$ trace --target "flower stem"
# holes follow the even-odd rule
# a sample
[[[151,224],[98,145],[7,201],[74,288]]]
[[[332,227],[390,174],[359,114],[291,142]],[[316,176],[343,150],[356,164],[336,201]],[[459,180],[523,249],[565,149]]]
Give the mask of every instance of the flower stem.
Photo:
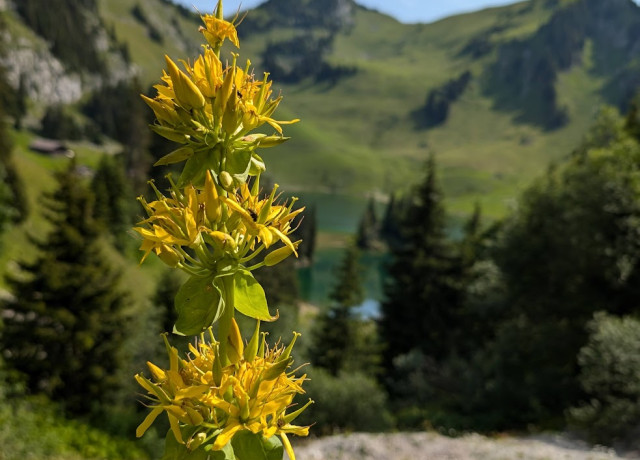
[[[223,286],[224,310],[219,322],[220,357],[222,361],[222,367],[226,366],[230,364],[227,352],[228,348],[228,339],[231,330],[235,307],[234,290],[234,281],[233,276],[222,276]]]

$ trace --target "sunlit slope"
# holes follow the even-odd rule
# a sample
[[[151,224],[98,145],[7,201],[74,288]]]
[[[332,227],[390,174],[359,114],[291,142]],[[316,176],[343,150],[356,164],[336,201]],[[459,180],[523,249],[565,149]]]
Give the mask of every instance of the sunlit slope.
[[[517,99],[505,110],[503,101],[515,90],[508,84],[494,84],[492,68],[503,59],[501,46],[518,42],[534,48],[545,32],[544,26],[558,19],[558,12],[577,2],[536,0],[452,17],[430,24],[404,25],[385,15],[342,1],[353,6],[343,25],[332,29],[319,15],[315,26],[312,9],[337,2],[325,0],[307,5],[304,1],[291,3],[290,9],[281,8],[286,0],[274,0],[248,13],[246,21],[238,27],[241,35],[241,59],[250,58],[257,72],[270,71],[284,97],[276,119],[301,118],[301,123],[284,128],[292,140],[272,151],[264,151],[271,175],[289,189],[358,194],[369,192],[388,193],[405,187],[418,178],[429,151],[436,154],[444,186],[452,211],[466,213],[479,200],[491,216],[502,216],[522,186],[546,168],[549,162],[567,155],[583,135],[599,106],[605,101],[602,95],[609,80],[596,71],[591,56],[593,46],[587,40],[572,66],[558,69],[549,84],[556,91],[556,105],[566,112],[568,121],[551,129],[544,124],[545,111],[536,105],[536,95],[521,103]],[[115,27],[119,38],[128,42],[133,60],[140,66],[145,82],[152,82],[164,66],[161,57],[167,49],[173,57],[188,57],[197,52],[197,18],[180,15],[175,8],[160,0],[101,0],[101,11]],[[309,74],[284,83],[275,70],[263,66],[267,45],[286,55],[299,39],[329,40],[319,59],[331,67],[352,69],[329,80]],[[449,104],[447,120],[435,126],[420,127],[415,116],[425,105],[428,94],[468,70],[473,76],[461,95]],[[138,4],[160,25],[164,35],[161,44],[150,39],[148,31],[130,12]],[[529,108],[538,115],[534,122],[522,121]],[[628,0],[614,0],[623,9]]]
[[[533,34],[552,14],[552,10],[543,7],[529,8],[522,14],[523,4],[519,4],[453,17],[428,25],[405,25],[376,12],[357,8],[353,28],[337,34],[329,60],[334,63],[356,66],[357,74],[340,79],[335,85],[309,80],[284,87],[286,115],[294,114],[302,119],[300,125],[286,130],[294,138],[277,152],[267,154],[272,173],[290,187],[314,188],[348,192],[380,191],[387,193],[417,179],[428,152],[433,151],[437,156],[446,193],[454,211],[467,212],[476,200],[483,203],[487,212],[495,216],[503,214],[519,188],[546,167],[549,161],[567,154],[580,138],[600,101],[597,93],[599,82],[589,77],[587,68],[576,68],[560,78],[557,84],[571,111],[571,123],[551,133],[532,125],[516,123],[512,113],[495,110],[492,99],[484,94],[482,77],[485,68],[495,57],[495,52],[475,60],[461,52],[476,35],[500,25],[501,30],[492,37],[495,43]],[[437,87],[465,70],[470,70],[475,77],[460,99],[451,105],[448,120],[442,125],[428,130],[416,128],[413,112],[423,105],[430,89]],[[259,43],[268,41],[271,31],[245,38],[246,47],[259,54]]]

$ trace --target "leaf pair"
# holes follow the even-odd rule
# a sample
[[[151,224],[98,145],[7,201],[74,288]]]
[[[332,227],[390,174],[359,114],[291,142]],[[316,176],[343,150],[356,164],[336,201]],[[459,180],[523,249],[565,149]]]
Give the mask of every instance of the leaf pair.
[[[211,446],[211,444],[202,445],[195,449],[191,450],[184,444],[179,443],[170,429],[166,437],[165,448],[165,453],[161,460],[282,460],[284,451],[282,443],[277,436],[266,438],[259,434],[254,434],[249,431],[242,431],[236,434],[231,442],[218,451],[214,451],[207,448]],[[182,429],[185,439],[189,435],[188,431],[192,431],[192,427],[186,427]]]
[[[234,270],[221,275],[204,277],[192,276],[181,286],[175,298],[175,306],[178,316],[174,329],[176,333],[187,335],[197,335],[219,319],[222,315],[225,308],[234,308],[243,314],[252,318],[263,321],[270,321],[274,319],[269,312],[265,293],[262,287],[255,279],[251,272],[239,266]],[[225,275],[233,277],[233,297],[224,292],[225,287],[222,279]],[[235,305],[226,305],[225,299],[233,298]]]

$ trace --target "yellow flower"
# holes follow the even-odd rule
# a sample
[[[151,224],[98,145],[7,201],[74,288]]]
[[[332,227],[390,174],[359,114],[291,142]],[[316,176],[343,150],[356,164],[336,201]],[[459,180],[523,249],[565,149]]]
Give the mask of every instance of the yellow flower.
[[[225,203],[238,216],[248,235],[257,238],[267,249],[276,241],[281,241],[297,256],[296,247],[297,243],[293,243],[288,236],[295,230],[291,225],[293,219],[305,209],[301,208],[294,211],[292,209],[295,199],[287,206],[273,204],[278,186],[274,187],[270,196],[260,201],[257,195],[250,192],[247,184],[242,184],[237,193],[231,195],[225,199]]]
[[[194,63],[193,67],[188,69],[194,82],[204,96],[208,98],[214,98],[218,89],[222,86],[223,81],[223,77],[222,63],[210,47],[205,46],[203,55],[199,56]]]
[[[225,20],[208,14],[201,17],[206,27],[200,27],[200,31],[211,46],[215,48],[221,45],[225,39],[229,39],[238,49],[240,47],[236,29],[234,24]]]
[[[167,413],[172,431],[177,441],[188,446],[194,442],[211,444],[212,450],[221,450],[232,440],[235,434],[245,430],[268,437],[279,435],[291,459],[296,459],[286,434],[308,436],[308,428],[290,424],[312,401],[292,413],[285,412],[291,405],[295,395],[304,393],[302,385],[307,375],[297,377],[287,371],[291,363],[290,354],[298,333],[286,348],[282,345],[271,348],[265,345],[263,337],[259,352],[254,356],[239,356],[237,363],[221,368],[218,353],[218,344],[211,333],[211,342],[205,342],[203,335],[197,346],[189,345],[190,353],[186,359],[179,358],[177,350],[167,343],[170,365],[166,371],[148,362],[152,380],[136,374],[136,380],[148,392],[148,397],[152,402],[151,411],[137,429],[136,434],[140,438],[162,411]],[[180,426],[193,426],[197,427],[190,439],[183,439]],[[250,344],[255,342],[260,333],[257,327]]]

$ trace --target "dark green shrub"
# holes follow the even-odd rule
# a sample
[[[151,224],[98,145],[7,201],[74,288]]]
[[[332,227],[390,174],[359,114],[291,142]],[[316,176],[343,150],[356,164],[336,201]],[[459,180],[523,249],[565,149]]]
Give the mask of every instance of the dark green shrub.
[[[640,321],[630,317],[617,317],[598,312],[588,326],[590,334],[588,342],[579,352],[578,361],[581,368],[579,380],[582,387],[590,399],[580,406],[569,409],[569,419],[586,430],[592,440],[596,442],[611,443],[628,439],[640,428]]]
[[[315,423],[314,434],[326,434],[339,431],[353,431],[376,432],[391,428],[391,418],[386,405],[386,395],[374,379],[357,372],[342,372],[335,378],[324,370],[316,368],[310,369],[309,376],[310,381],[305,384],[307,396],[315,401],[294,423],[301,425]],[[305,399],[301,399],[299,403],[304,403]]]

